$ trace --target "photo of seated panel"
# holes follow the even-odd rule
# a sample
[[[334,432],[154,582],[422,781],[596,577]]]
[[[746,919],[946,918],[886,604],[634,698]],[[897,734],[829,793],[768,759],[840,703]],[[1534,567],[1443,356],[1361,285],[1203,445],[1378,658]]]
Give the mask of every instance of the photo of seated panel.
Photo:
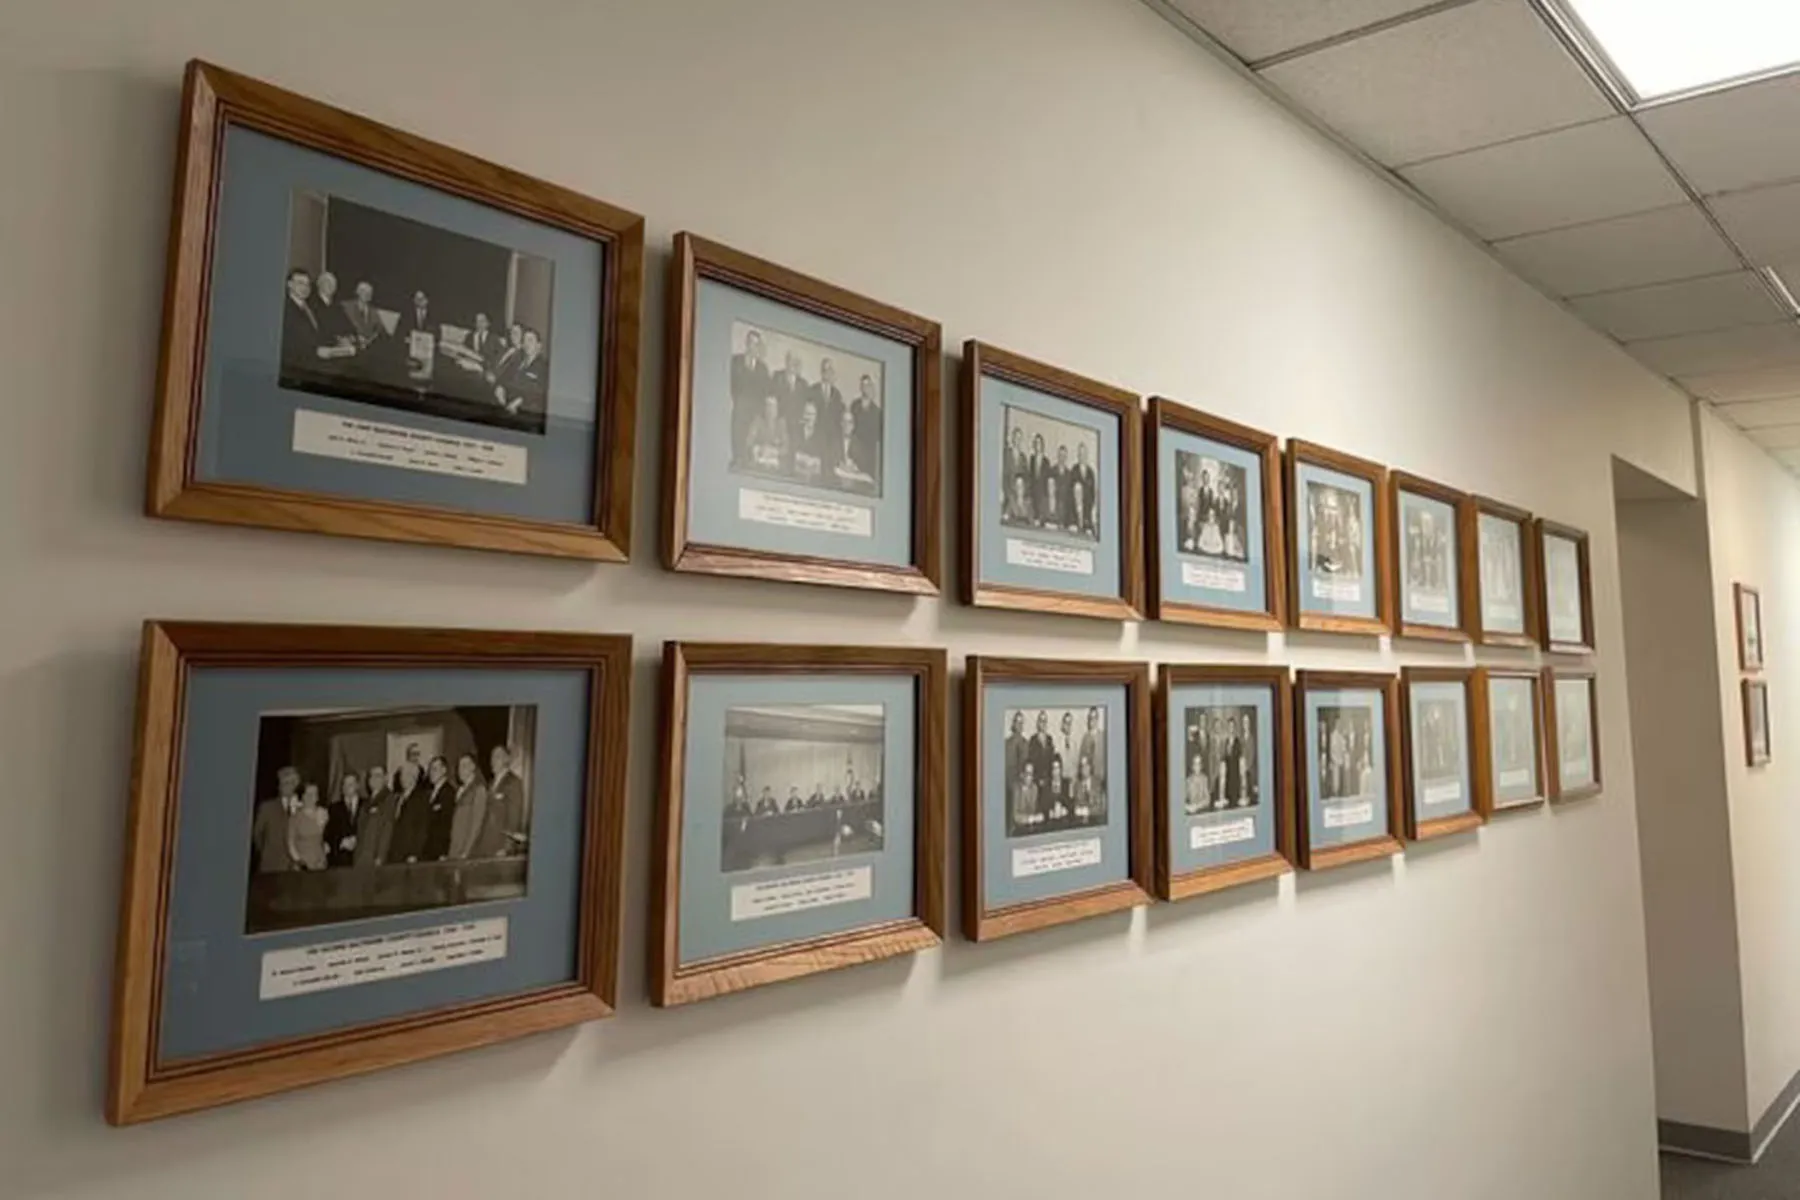
[[[1299,747],[1300,818],[1297,825],[1300,866],[1311,871],[1397,854],[1402,848],[1403,813],[1398,718],[1398,677],[1389,674],[1301,671],[1296,676],[1296,719],[1300,727]]]
[[[1391,632],[1393,602],[1389,562],[1392,553],[1387,472],[1381,465],[1306,442],[1291,439],[1287,447],[1287,513],[1289,521],[1288,574],[1291,585],[1289,620],[1295,628],[1322,632],[1379,635]]]
[[[970,339],[963,348],[960,458],[963,507],[963,600],[972,605],[1115,619],[1141,619],[1144,600],[1140,399],[1136,395]]]
[[[630,639],[560,634],[151,622],[145,635],[108,1117],[118,1124],[146,1120],[420,1059],[529,1032],[606,1016],[614,1010]]]
[[[942,650],[669,643],[664,653],[662,780],[654,870],[649,977],[653,1004],[670,1006],[936,946],[944,930],[947,661]]]
[[[629,558],[644,219],[635,214],[212,66],[196,62],[188,68],[147,509],[157,516],[611,561]]]
[[[1402,673],[1404,771],[1405,775],[1405,832],[1408,840],[1419,841],[1460,833],[1480,826],[1485,820],[1479,799],[1477,706],[1472,694],[1473,673],[1467,668],[1406,667]]]

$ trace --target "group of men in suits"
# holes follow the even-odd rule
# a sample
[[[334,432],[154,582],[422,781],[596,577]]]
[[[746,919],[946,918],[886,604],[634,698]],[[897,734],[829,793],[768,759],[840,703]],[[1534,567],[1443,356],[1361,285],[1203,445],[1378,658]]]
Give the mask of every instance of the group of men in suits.
[[[1331,708],[1321,713],[1319,734],[1320,784],[1323,799],[1330,800],[1361,797],[1373,788],[1373,752],[1372,713],[1367,709],[1349,709]]]
[[[1177,516],[1178,549],[1184,553],[1248,561],[1248,552],[1243,491],[1244,470],[1186,451],[1177,453],[1179,472]]]
[[[843,781],[836,783],[828,794],[822,781],[816,782],[810,796],[802,796],[800,785],[790,785],[785,800],[778,799],[773,785],[763,785],[756,800],[752,802],[750,785],[742,775],[737,778],[723,812],[727,819],[741,821],[820,809],[855,806],[882,800],[882,786],[879,778],[866,785],[847,767]]]
[[[1044,435],[1034,434],[1027,452],[1024,428],[1012,423],[1010,412],[1003,453],[1002,523],[1013,527],[1054,530],[1098,540],[1098,494],[1096,469],[1089,463],[1087,443],[1077,440],[1072,462],[1066,442],[1058,441],[1053,459],[1048,453]]]
[[[1321,575],[1360,579],[1363,574],[1363,531],[1360,497],[1345,489],[1315,481],[1308,484],[1309,564],[1312,571]]]
[[[820,357],[816,380],[807,379],[801,354],[789,349],[779,370],[768,363],[766,338],[755,328],[746,333],[744,349],[733,355],[731,367],[731,464],[734,470],[788,478],[808,485],[879,496],[882,476],[883,406],[875,376],[865,373],[858,378],[856,395],[847,401],[837,382],[835,362],[829,357]]]
[[[1406,525],[1406,585],[1409,591],[1445,594],[1450,590],[1450,551],[1448,526],[1440,522],[1435,512],[1414,508],[1408,511]]]
[[[1063,827],[1103,824],[1107,807],[1107,744],[1100,707],[1089,707],[1084,731],[1076,731],[1074,710],[1063,710],[1057,729],[1051,729],[1051,709],[1036,710],[1032,733],[1026,733],[1029,710],[1012,710],[1005,745],[1004,783],[1009,836],[1025,836],[1052,824]]]
[[[1259,781],[1253,756],[1256,752],[1255,709],[1236,706],[1228,708],[1207,706],[1187,710],[1186,729],[1184,812],[1189,815],[1257,806],[1259,800]]]

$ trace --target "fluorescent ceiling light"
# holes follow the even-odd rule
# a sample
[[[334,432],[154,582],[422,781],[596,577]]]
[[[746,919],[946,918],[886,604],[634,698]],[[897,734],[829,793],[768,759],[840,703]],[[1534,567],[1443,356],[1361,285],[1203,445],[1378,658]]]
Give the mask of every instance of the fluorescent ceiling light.
[[[1800,4],[1792,0],[1564,0],[1640,99],[1651,99],[1765,72],[1800,63]]]

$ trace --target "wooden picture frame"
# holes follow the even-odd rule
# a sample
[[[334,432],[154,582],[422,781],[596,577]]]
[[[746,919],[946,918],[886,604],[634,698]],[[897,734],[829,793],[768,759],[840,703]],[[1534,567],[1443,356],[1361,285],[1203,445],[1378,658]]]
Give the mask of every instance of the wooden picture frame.
[[[1289,624],[1303,631],[1379,636],[1393,632],[1394,600],[1391,585],[1392,536],[1386,466],[1298,439],[1289,439],[1285,456],[1285,487],[1287,522],[1286,562],[1289,585]],[[1363,565],[1360,579],[1375,589],[1374,616],[1309,612],[1303,594],[1305,574],[1302,566],[1301,529],[1309,522],[1302,517],[1298,474],[1304,464],[1356,478],[1369,486],[1371,511],[1369,518],[1374,561]]]
[[[1601,748],[1601,732],[1597,678],[1594,669],[1552,665],[1542,668],[1543,685],[1544,735],[1548,797],[1552,802],[1571,801],[1598,795],[1602,792],[1604,783]],[[1561,738],[1556,685],[1561,680],[1585,681],[1589,695],[1589,713],[1588,732],[1592,761],[1592,781],[1573,787],[1565,787],[1562,778]]]
[[[1484,667],[1475,669],[1473,686],[1477,740],[1477,769],[1476,793],[1479,812],[1489,820],[1502,813],[1527,810],[1544,804],[1549,794],[1549,760],[1547,755],[1544,688],[1541,672],[1533,668]],[[1496,793],[1491,682],[1497,679],[1516,680],[1529,684],[1535,773],[1538,785],[1534,796],[1525,799],[1502,800]]]
[[[941,944],[946,918],[948,671],[946,654],[939,649],[671,642],[664,645],[661,708],[660,792],[653,854],[648,978],[652,1003],[658,1007],[677,1006],[767,984],[911,953]],[[915,788],[912,911],[908,917],[682,964],[679,943],[690,682],[699,676],[773,676],[911,677],[916,686],[916,723],[913,746]]]
[[[143,630],[136,739],[117,950],[106,1116],[114,1124],[135,1123],[288,1090],[612,1015],[616,1005],[631,652],[629,636],[443,629],[149,622]],[[183,788],[188,693],[196,668],[272,667],[443,668],[585,671],[589,710],[582,728],[586,736],[575,977],[565,985],[438,1008],[166,1063],[159,1054],[170,945],[178,810]]]
[[[160,361],[145,503],[149,516],[612,562],[630,557],[636,408],[643,280],[644,219],[640,215],[198,60],[186,68],[164,301]],[[202,478],[197,465],[206,388],[211,298],[222,200],[226,133],[233,127],[253,131],[600,243],[606,250],[598,309],[602,350],[597,365],[591,523],[572,523],[332,492],[287,489],[263,483]]]
[[[1296,857],[1295,775],[1293,682],[1288,668],[1272,666],[1166,663],[1159,666],[1155,709],[1156,845],[1155,893],[1160,900],[1177,901],[1287,874],[1294,869]],[[1171,739],[1176,736],[1172,706],[1176,689],[1198,684],[1268,687],[1273,696],[1274,727],[1272,733],[1273,780],[1267,798],[1275,823],[1272,853],[1221,865],[1182,872],[1173,869],[1173,787],[1170,762]]]
[[[1539,645],[1540,565],[1535,547],[1534,518],[1528,511],[1476,494],[1464,510],[1467,522],[1462,539],[1466,609],[1465,626],[1480,645],[1519,649],[1536,649]],[[1485,516],[1511,523],[1518,531],[1520,631],[1493,630],[1487,626],[1485,596],[1480,555],[1480,521]]]
[[[676,235],[669,268],[667,306],[663,496],[663,561],[668,570],[927,595],[938,595],[942,580],[941,489],[941,328],[934,322],[685,231]],[[698,292],[702,281],[709,281],[908,346],[912,372],[910,559],[904,566],[704,542],[691,534],[694,507],[689,489],[700,474],[692,465],[695,437],[693,409],[696,379],[695,347]]]
[[[1486,820],[1480,804],[1478,737],[1479,728],[1474,690],[1475,672],[1468,668],[1448,668],[1409,666],[1401,671],[1401,722],[1405,800],[1404,811],[1404,833],[1409,841],[1423,841],[1457,834],[1480,827]],[[1463,689],[1465,747],[1469,789],[1468,806],[1465,810],[1437,818],[1421,819],[1420,810],[1424,802],[1417,772],[1412,710],[1415,688],[1426,684],[1457,684]]]
[[[1144,783],[1150,779],[1150,677],[1147,663],[999,658],[970,655],[965,665],[962,821],[962,925],[964,936],[979,943],[1144,905],[1151,901],[1153,817],[1144,798]],[[985,686],[994,683],[1121,685],[1125,690],[1125,750],[1126,786],[1119,795],[1106,780],[1109,807],[1116,794],[1126,805],[1125,827],[1128,861],[1125,879],[1093,888],[995,908],[987,907],[985,882],[984,705]]]
[[[1144,612],[1145,579],[1142,510],[1142,399],[1136,394],[970,338],[964,344],[960,376],[961,419],[958,424],[961,531],[962,602],[971,606],[1064,614],[1114,620],[1141,620]],[[1100,596],[1058,589],[992,581],[982,577],[983,484],[982,460],[981,386],[984,378],[992,378],[1092,409],[1118,420],[1118,492],[1112,497],[1096,497],[1097,504],[1107,500],[1118,515],[1119,591],[1113,596]]]
[[[1584,655],[1593,653],[1595,640],[1590,539],[1588,532],[1539,517],[1535,521],[1534,556],[1537,560],[1539,595],[1540,644],[1545,651],[1557,654]],[[1549,538],[1557,538],[1575,543],[1577,556],[1579,603],[1582,637],[1574,641],[1556,638],[1554,629],[1555,619],[1551,604],[1547,543]]]
[[[1746,765],[1753,769],[1762,767],[1772,761],[1772,722],[1770,718],[1767,682],[1759,679],[1743,679],[1740,683]],[[1761,699],[1763,746],[1759,750],[1756,744],[1753,697],[1759,695]]]
[[[1470,587],[1468,568],[1474,557],[1464,547],[1466,532],[1473,523],[1471,498],[1460,491],[1413,474],[1392,469],[1389,474],[1388,514],[1391,546],[1389,586],[1394,632],[1398,637],[1445,642],[1470,642],[1468,598]],[[1407,583],[1405,579],[1406,539],[1403,494],[1418,496],[1449,506],[1452,511],[1451,530],[1456,543],[1448,565],[1454,584],[1454,593],[1449,599],[1451,624],[1446,626],[1407,620]]]
[[[1733,583],[1733,593],[1738,660],[1740,670],[1747,673],[1757,673],[1763,670],[1765,660],[1764,633],[1759,590],[1741,583]],[[1754,628],[1746,620],[1746,602],[1753,614]]]
[[[1277,436],[1157,396],[1151,399],[1145,430],[1145,479],[1148,579],[1148,612],[1152,619],[1183,624],[1252,631],[1274,631],[1287,627],[1289,591],[1287,584],[1283,457]],[[1260,462],[1263,485],[1261,509],[1263,529],[1262,547],[1266,603],[1260,610],[1251,611],[1165,599],[1164,581],[1172,566],[1162,560],[1161,435],[1165,428],[1226,444],[1255,456]]]
[[[1402,781],[1402,748],[1399,728],[1400,712],[1399,678],[1398,674],[1302,670],[1295,673],[1294,695],[1297,802],[1295,818],[1299,867],[1312,872],[1395,855],[1402,852],[1405,821]],[[1306,702],[1308,693],[1319,690],[1377,691],[1382,695],[1384,723],[1380,736],[1386,757],[1385,790],[1387,833],[1348,843],[1314,848],[1311,835],[1312,791],[1310,780]]]

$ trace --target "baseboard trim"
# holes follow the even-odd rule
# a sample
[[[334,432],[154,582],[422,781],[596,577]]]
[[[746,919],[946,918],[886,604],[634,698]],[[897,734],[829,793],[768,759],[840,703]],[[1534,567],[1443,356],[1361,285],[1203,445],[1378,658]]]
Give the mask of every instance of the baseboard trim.
[[[1759,1160],[1768,1146],[1800,1104],[1800,1073],[1796,1073],[1766,1109],[1749,1132],[1658,1119],[1658,1140],[1661,1150],[1686,1156],[1739,1164],[1753,1164]]]

